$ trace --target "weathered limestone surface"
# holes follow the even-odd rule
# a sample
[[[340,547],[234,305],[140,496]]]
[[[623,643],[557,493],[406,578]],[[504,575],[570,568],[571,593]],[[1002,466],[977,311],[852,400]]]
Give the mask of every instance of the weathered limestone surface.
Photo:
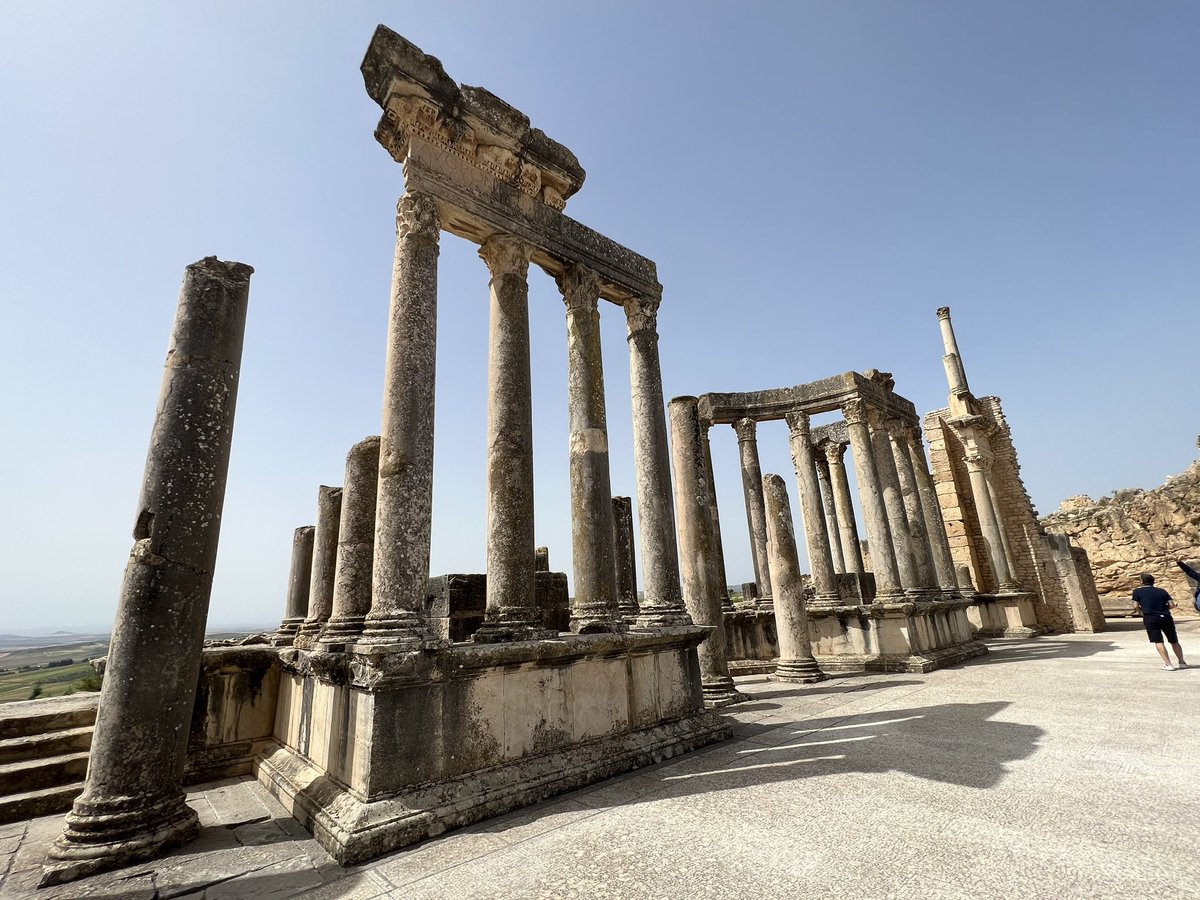
[[[793,531],[791,510],[784,481],[780,476],[769,474],[763,477],[762,486],[765,499],[771,580],[776,592],[774,605],[779,651],[774,678],[779,681],[808,683],[825,679],[812,655],[796,542]]]
[[[627,622],[635,622],[639,611],[638,600],[632,501],[630,497],[612,497],[612,505],[615,557],[615,577],[619,612]]]
[[[1124,614],[1132,607],[1130,596],[1142,572],[1155,575],[1157,585],[1168,591],[1179,605],[1176,616],[1196,615],[1191,599],[1194,588],[1175,561],[1181,558],[1195,569],[1200,569],[1200,461],[1195,462],[1183,472],[1167,479],[1161,486],[1151,489],[1124,489],[1094,501],[1085,495],[1067,498],[1055,512],[1039,520],[1047,530],[1065,535],[1089,555],[1096,588],[1106,614]]]
[[[482,573],[457,573],[432,577],[427,581],[426,614],[430,630],[435,637],[456,642],[470,640],[483,624],[485,616],[487,576]],[[537,571],[535,575],[535,603],[541,628],[555,634],[569,630],[571,614],[566,573]]]
[[[307,617],[315,534],[315,526],[308,525],[297,528],[294,533],[284,619],[272,638],[272,643],[283,646],[291,646],[300,627]]]
[[[380,442],[379,436],[370,436],[352,447],[347,457],[341,508],[331,616],[319,642],[331,648],[344,648],[355,641],[361,633],[370,609]]]
[[[296,646],[310,648],[315,644],[332,612],[343,489],[322,485],[318,488],[317,522],[315,528],[308,615],[296,638]]]
[[[732,424],[737,435],[749,536],[759,597],[764,598],[773,597],[767,549],[766,509],[763,492],[763,481],[757,444],[756,421],[750,418],[742,418]]]
[[[714,550],[714,559],[721,609],[727,613],[734,608],[729,594],[719,507],[715,490],[715,480],[712,460],[710,427],[702,421],[701,426],[702,445],[705,467],[705,479],[710,487],[709,494],[710,505],[708,510],[711,524]],[[765,606],[770,606],[770,597],[760,598]]]
[[[197,834],[197,814],[183,802],[182,777],[218,543],[233,427],[249,289],[251,266],[210,257],[187,267],[176,314],[148,453],[131,554],[124,577],[83,794],[75,802],[65,830],[53,846],[42,882],[57,883],[145,858]],[[153,660],[153,677],[147,677],[146,660]]]

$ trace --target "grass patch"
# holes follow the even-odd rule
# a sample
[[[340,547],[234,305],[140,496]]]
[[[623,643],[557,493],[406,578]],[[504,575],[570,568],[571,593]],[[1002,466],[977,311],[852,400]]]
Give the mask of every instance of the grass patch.
[[[36,683],[41,682],[42,688],[40,697],[55,697],[79,690],[76,683],[95,674],[88,662],[77,662],[72,665],[46,669],[0,674],[0,702],[9,702],[29,699]]]

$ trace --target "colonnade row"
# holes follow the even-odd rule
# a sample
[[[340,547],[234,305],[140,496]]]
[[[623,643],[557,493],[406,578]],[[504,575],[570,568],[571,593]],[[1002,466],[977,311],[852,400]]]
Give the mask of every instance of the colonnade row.
[[[381,434],[357,444],[349,454],[344,488],[321,488],[317,526],[296,531],[288,607],[275,642],[386,649],[412,647],[429,638],[424,605],[429,566],[432,513],[437,267],[442,222],[438,202],[426,193],[408,191],[398,203]],[[528,292],[528,270],[535,246],[510,234],[496,233],[481,241],[479,253],[490,273],[486,560],[487,582],[485,622],[473,638],[481,642],[535,639],[546,636],[535,601],[534,486]],[[576,632],[619,632],[629,627],[618,589],[599,320],[601,277],[583,264],[568,264],[555,277],[565,303],[568,347],[570,485],[575,596],[570,627]],[[634,622],[641,628],[688,624],[680,582],[657,333],[658,296],[644,296],[624,301],[630,352],[635,466],[645,593]],[[334,588],[314,594],[305,587],[320,582]],[[307,615],[299,608],[307,595]]]
[[[813,434],[809,415],[800,409],[786,414],[791,454],[796,474],[814,592],[814,605],[838,605],[848,601],[838,587],[838,575],[861,575],[866,571],[846,468],[845,451],[851,449],[878,600],[893,600],[905,597],[958,596],[959,586],[938,499],[918,426],[854,398],[842,404],[846,439]],[[730,422],[737,434],[749,534],[760,603],[769,604],[774,593],[768,561],[767,513],[757,443],[757,419],[743,416]],[[708,517],[720,558],[720,519],[714,491],[709,490],[704,509],[691,512]],[[713,485],[708,422],[703,428],[705,480]],[[724,591],[725,575],[722,561],[718,578]]]

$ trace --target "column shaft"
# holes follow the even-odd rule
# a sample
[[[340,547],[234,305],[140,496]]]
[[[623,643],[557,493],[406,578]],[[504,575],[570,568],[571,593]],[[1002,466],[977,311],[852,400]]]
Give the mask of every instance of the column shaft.
[[[371,436],[354,445],[347,456],[334,580],[332,613],[319,642],[331,648],[342,648],[354,642],[363,629],[366,616],[370,610],[372,565],[378,477],[380,441],[378,436]]]
[[[440,215],[436,203],[428,194],[408,193],[398,201],[396,225],[397,236],[390,301],[375,526],[371,609],[357,648],[414,646],[427,637],[424,603],[429,567],[432,515],[437,297],[437,261],[439,253]]]
[[[756,438],[756,420],[749,418],[736,420],[733,426],[737,436],[749,536],[759,599],[766,601],[772,599],[772,582],[768,564],[766,515],[761,468]]]
[[[294,530],[292,551],[285,611],[285,616],[280,626],[271,638],[271,644],[279,646],[291,646],[301,626],[307,617],[308,610],[315,531],[315,526],[304,526]]]
[[[817,475],[835,574],[841,574],[846,572],[844,553],[842,548],[838,515],[832,485],[830,467],[824,453],[819,451],[815,456]]]
[[[723,705],[743,698],[735,689],[728,670],[726,636],[718,586],[718,571],[710,516],[711,488],[707,481],[703,444],[703,428],[699,419],[696,397],[676,397],[671,402],[672,450],[675,472],[676,509],[680,535],[684,600],[693,622],[713,628],[711,634],[698,648],[703,694],[708,705]]]
[[[813,603],[835,605],[841,601],[834,573],[832,555],[816,471],[814,450],[811,441],[809,416],[804,412],[787,413],[792,458],[797,477],[807,546],[815,596]]]
[[[945,594],[956,594],[958,589],[957,577],[946,531],[932,476],[929,470],[919,429],[914,427],[910,429],[907,445],[910,454],[922,505],[924,510],[934,570],[938,586]]]
[[[612,508],[615,554],[615,578],[619,611],[627,622],[635,621],[639,611],[637,594],[636,565],[632,507],[631,497],[612,497]]]
[[[875,580],[877,597],[881,599],[893,599],[902,593],[896,557],[882,495],[882,490],[866,418],[865,404],[858,398],[847,402],[843,408],[855,464],[856,475],[868,538],[872,570]]]
[[[935,591],[938,586],[933,566],[932,551],[925,514],[918,488],[910,451],[907,445],[908,428],[905,424],[897,420],[890,420],[885,427],[889,435],[894,462],[908,526],[910,542],[916,574],[916,586]]]
[[[656,325],[657,310],[660,301],[656,298],[642,298],[626,302],[630,362],[634,454],[644,591],[637,624],[643,628],[687,624],[691,621],[683,604],[673,508],[670,464]]]
[[[574,595],[571,617],[571,630],[577,633],[626,631],[618,606],[614,537],[599,311],[600,279],[588,268],[574,264],[558,278],[565,304],[568,342],[568,404]]]
[[[812,655],[800,569],[790,507],[784,480],[779,475],[767,474],[762,483],[765,500],[771,579],[775,589],[775,613],[779,652],[773,680],[807,683],[825,679]]]
[[[235,412],[251,267],[210,257],[187,267],[174,323],[148,452],[131,555],[125,570],[83,792],[74,802],[65,830],[51,848],[41,884],[57,883],[145,859],[198,834],[198,816],[185,802],[182,780],[218,544]]]
[[[733,612],[733,606],[729,593],[718,501],[716,496],[709,430],[710,426],[702,420],[701,426],[706,478],[709,486],[710,511],[718,584],[718,589],[722,611]]]
[[[847,572],[860,574],[864,572],[864,566],[853,504],[844,460],[845,444],[830,442],[825,448],[833,490],[833,495],[843,556]]]
[[[887,518],[901,586],[906,593],[915,594],[921,591],[912,549],[912,544],[894,457],[889,436],[880,412],[872,411],[867,418],[884,507]]]
[[[977,516],[996,582],[996,590],[1002,592],[1017,590],[1017,586],[1010,570],[1002,542],[999,523],[992,505],[992,499],[987,485],[984,458],[977,451],[968,453],[964,460],[967,466]]]
[[[304,649],[312,649],[332,612],[334,585],[343,490],[339,488],[321,485],[318,492],[317,523],[315,527],[313,560],[310,582],[308,615],[297,636],[295,645]]]

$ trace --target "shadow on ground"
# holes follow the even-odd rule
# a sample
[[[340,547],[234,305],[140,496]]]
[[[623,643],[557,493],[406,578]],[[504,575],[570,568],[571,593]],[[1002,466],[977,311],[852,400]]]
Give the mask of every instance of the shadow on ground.
[[[1015,662],[1036,662],[1042,660],[1056,660],[1086,657],[1119,649],[1115,642],[1101,639],[1073,640],[1060,640],[1053,637],[1042,637],[1034,639],[990,639],[985,641],[989,650],[988,654],[971,660],[969,665],[991,665]]]

